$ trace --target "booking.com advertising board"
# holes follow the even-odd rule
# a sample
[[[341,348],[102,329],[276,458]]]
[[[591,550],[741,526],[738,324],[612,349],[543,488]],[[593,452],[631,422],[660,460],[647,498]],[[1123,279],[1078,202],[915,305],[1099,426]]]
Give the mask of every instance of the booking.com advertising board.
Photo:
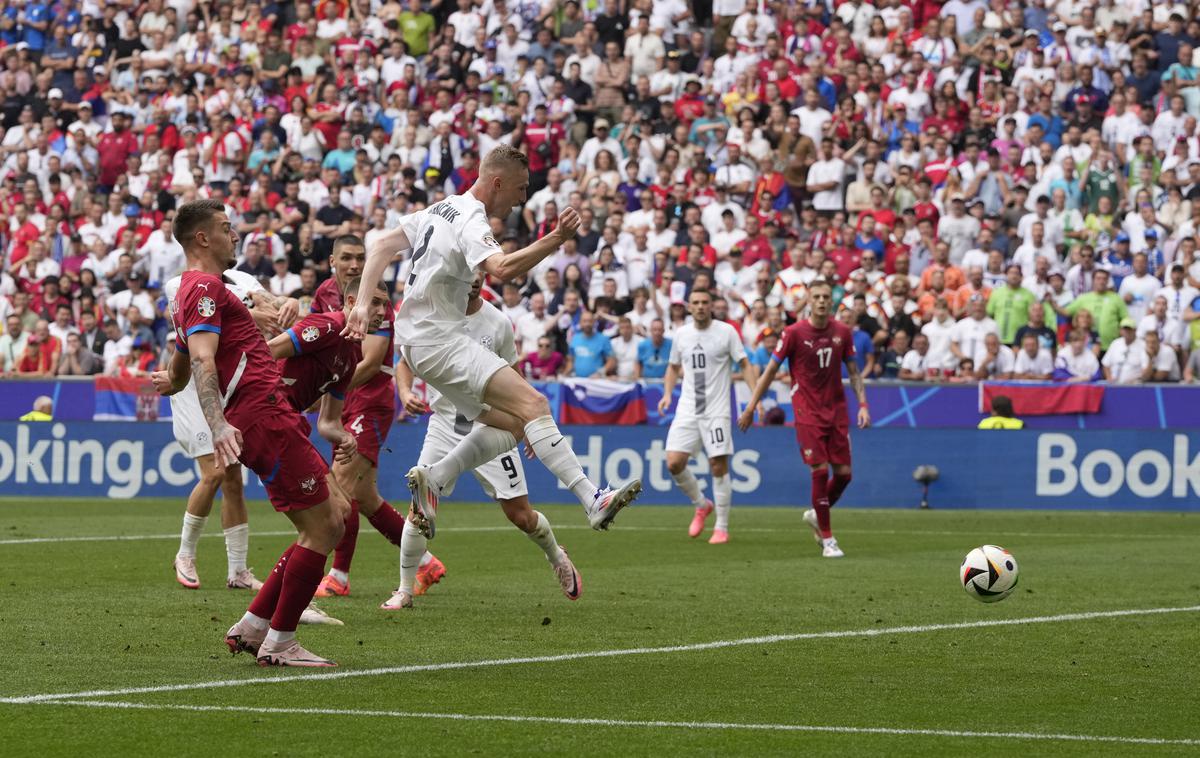
[[[1006,431],[874,429],[853,433],[855,477],[842,502],[844,506],[916,508],[921,492],[911,473],[920,464],[936,465],[941,475],[929,491],[933,508],[1044,508],[1112,510],[1200,510],[1200,431]],[[0,422],[0,495],[36,498],[73,497],[185,497],[196,480],[195,468],[173,440],[170,423],[57,422],[28,424]],[[638,504],[683,504],[666,470],[665,429],[642,426],[606,427],[568,427],[566,431],[587,473],[594,481],[613,482],[641,476],[645,490]],[[774,426],[737,435],[731,468],[735,504],[801,506],[808,500],[809,474],[800,461],[791,428]],[[423,426],[396,425],[382,458],[379,482],[383,496],[402,501],[406,495],[403,474],[416,459],[423,435]],[[569,502],[571,498],[538,461],[525,461],[531,496],[535,502]],[[472,477],[463,476],[452,499],[480,502],[486,498]],[[265,497],[256,476],[249,475],[247,495],[253,498]],[[708,466],[702,460],[692,465],[702,475]]]

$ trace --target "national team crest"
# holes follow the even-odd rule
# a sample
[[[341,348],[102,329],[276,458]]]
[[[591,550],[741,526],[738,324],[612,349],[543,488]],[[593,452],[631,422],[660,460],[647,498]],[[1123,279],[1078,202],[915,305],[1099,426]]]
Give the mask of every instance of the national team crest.
[[[842,344],[842,338],[838,336],[834,336],[832,339],[833,344],[838,345]]]
[[[319,329],[315,326],[309,326],[302,331],[301,338],[306,342],[312,342],[318,339],[320,334]]]
[[[315,491],[317,484],[315,477],[309,477],[301,482],[300,485],[301,490],[306,494],[311,494]]]
[[[493,337],[489,335],[485,335],[481,337],[480,342],[483,347],[491,352],[493,349]]]
[[[197,307],[199,314],[205,318],[211,317],[215,314],[216,306],[215,302],[211,297],[205,296],[198,301]]]
[[[813,450],[807,448],[803,450],[803,455],[805,459],[812,458]]]

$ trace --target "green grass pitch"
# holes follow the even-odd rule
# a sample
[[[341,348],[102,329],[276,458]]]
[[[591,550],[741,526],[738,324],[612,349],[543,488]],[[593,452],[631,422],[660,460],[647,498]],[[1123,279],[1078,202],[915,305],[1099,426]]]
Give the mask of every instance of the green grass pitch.
[[[335,674],[258,669],[247,655],[229,656],[221,636],[248,604],[249,594],[224,589],[224,549],[215,512],[199,550],[200,591],[182,590],[170,570],[182,508],[181,502],[77,500],[59,502],[0,500],[0,631],[6,662],[0,673],[0,752],[11,756],[98,755],[531,755],[1195,755],[1200,750],[1200,579],[1194,570],[1200,515],[1012,512],[834,510],[834,526],[847,558],[823,560],[796,509],[734,506],[730,544],[717,548],[686,537],[688,509],[644,506],[625,512],[609,534],[589,531],[579,507],[543,507],[584,577],[584,596],[574,604],[563,597],[541,553],[492,506],[446,503],[432,549],[447,564],[448,576],[407,613],[378,610],[398,581],[397,551],[363,521],[349,596],[321,602],[345,627],[300,627],[302,642],[341,663]],[[955,575],[965,552],[986,541],[1012,549],[1023,569],[1017,593],[999,604],[983,605],[963,593]],[[251,564],[262,577],[288,542],[286,520],[258,502],[251,507]],[[1151,609],[1168,611],[1049,620],[1044,617]],[[88,693],[23,702],[20,697]],[[495,661],[575,655],[562,660]]]

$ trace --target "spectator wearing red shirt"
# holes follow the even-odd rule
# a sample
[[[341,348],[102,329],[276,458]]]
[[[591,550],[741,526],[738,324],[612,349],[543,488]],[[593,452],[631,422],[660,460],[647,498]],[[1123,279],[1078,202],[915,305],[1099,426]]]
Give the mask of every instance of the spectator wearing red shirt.
[[[747,237],[739,244],[743,251],[743,258],[745,266],[752,266],[760,261],[771,261],[773,257],[773,249],[767,237],[762,233],[760,220],[752,215],[748,215],[745,220]]]
[[[861,253],[855,246],[855,230],[849,226],[840,230],[840,235],[836,235],[837,241],[833,249],[828,251],[826,257],[836,265],[838,280],[842,282],[848,281],[849,274],[861,266]]]
[[[522,359],[520,366],[522,374],[529,380],[552,380],[557,377],[564,363],[563,354],[553,349],[553,340],[548,336],[542,336],[537,341],[536,350],[530,352]]]
[[[113,113],[111,117],[112,131],[101,134],[97,147],[99,158],[99,182],[102,192],[110,191],[122,173],[126,171],[128,158],[138,152],[139,147],[137,137],[129,130],[130,120],[128,114],[120,111]]]
[[[529,191],[530,195],[546,186],[548,172],[559,160],[559,148],[566,134],[561,124],[548,121],[548,111],[545,104],[539,104],[535,107],[533,121],[525,127],[522,149],[529,158],[530,182]]]

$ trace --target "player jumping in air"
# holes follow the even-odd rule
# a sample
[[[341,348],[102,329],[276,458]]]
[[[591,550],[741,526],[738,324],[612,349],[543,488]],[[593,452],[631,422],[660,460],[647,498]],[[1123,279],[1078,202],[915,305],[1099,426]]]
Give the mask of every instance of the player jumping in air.
[[[711,313],[712,295],[706,290],[694,290],[688,298],[693,321],[679,329],[674,337],[658,410],[662,416],[669,408],[677,378],[682,372],[683,382],[679,403],[667,437],[667,466],[676,484],[695,507],[695,513],[688,530],[689,537],[695,538],[703,531],[706,519],[713,512],[715,500],[716,520],[709,544],[722,544],[728,541],[728,524],[732,495],[732,485],[729,473],[729,458],[733,451],[730,400],[731,366],[740,366],[747,384],[753,388],[758,373],[747,358],[741,339],[734,328],[725,322],[714,321]],[[689,457],[700,452],[707,453],[713,484],[713,500],[706,499],[695,476],[688,467]]]
[[[229,629],[224,640],[232,652],[254,652],[259,664],[314,667],[337,665],[304,649],[294,637],[297,624],[323,576],[327,556],[343,535],[343,516],[330,504],[327,464],[309,440],[307,421],[291,407],[284,393],[279,369],[244,303],[226,289],[220,275],[234,262],[238,238],[219,200],[199,200],[183,204],[176,213],[173,234],[184,249],[187,263],[171,313],[176,335],[176,350],[166,371],[153,372],[152,379],[159,393],[167,395],[181,391],[193,375],[200,405],[210,431],[216,468],[221,471],[239,460],[260,476],[273,506],[287,516],[298,530],[298,539],[283,554],[241,619]]]
[[[333,474],[337,483],[350,498],[350,511],[346,521],[345,534],[335,549],[331,569],[318,588],[317,597],[350,594],[349,573],[358,537],[360,511],[375,528],[398,545],[399,532],[391,532],[393,510],[378,492],[377,477],[379,455],[395,419],[396,412],[393,379],[393,341],[391,319],[385,319],[364,338],[361,350],[362,356],[349,381],[341,419],[343,425],[356,439],[357,451],[349,460],[333,462]],[[313,313],[341,313],[348,284],[360,276],[365,259],[364,242],[357,236],[345,235],[335,239],[331,256],[334,274],[317,289],[312,306]],[[419,574],[420,586],[424,588],[440,580],[445,573],[445,566],[430,553],[425,553]]]
[[[778,346],[738,421],[739,428],[745,432],[753,423],[755,410],[774,378],[781,363],[787,360],[793,385],[792,397],[796,434],[804,462],[812,468],[811,508],[802,517],[810,525],[825,557],[836,558],[844,555],[832,533],[830,525],[830,509],[838,500],[851,480],[851,460],[848,414],[840,367],[844,364],[858,402],[857,423],[861,430],[871,425],[863,381],[856,362],[851,329],[830,317],[832,302],[832,286],[824,280],[816,280],[809,286],[810,318],[787,327]],[[833,468],[832,482],[829,477],[830,464]]]
[[[361,345],[342,336],[346,315],[355,303],[359,280],[357,276],[347,282],[345,309],[334,312],[312,313],[290,329],[271,340],[269,344],[273,357],[281,361],[281,371],[293,408],[302,413],[320,400],[317,428],[320,435],[334,445],[334,470],[354,461],[357,450],[357,439],[343,423],[345,394],[362,360]],[[380,500],[368,517],[371,524],[392,543],[401,547],[406,520],[385,501]],[[375,332],[390,315],[390,301],[386,289],[381,286],[375,292],[370,307],[370,326]],[[427,565],[437,560],[430,553],[416,556]],[[339,495],[347,498],[336,475],[334,481]]]
[[[487,494],[498,501],[508,519],[542,549],[553,569],[565,596],[572,600],[578,599],[582,591],[581,577],[564,549],[559,546],[549,522],[543,514],[531,508],[519,452],[514,448],[475,469],[473,473]],[[476,277],[467,302],[465,334],[473,341],[499,356],[511,365],[518,361],[511,322],[498,310],[479,296],[484,276],[480,273]],[[478,425],[462,416],[448,399],[431,389],[432,414],[418,463],[429,464],[443,457]],[[414,525],[406,522],[401,552],[401,587],[381,606],[386,609],[411,608],[412,603],[419,559],[426,551],[426,539]],[[412,391],[412,372],[402,360],[397,366],[396,379],[402,403],[411,414],[427,413],[426,405]],[[447,495],[454,487],[452,481],[446,488]]]
[[[395,322],[396,342],[413,373],[440,392],[466,420],[481,422],[446,456],[432,465],[416,465],[406,475],[414,495],[412,519],[427,538],[434,537],[438,496],[465,471],[472,470],[511,450],[522,436],[543,464],[581,501],[593,529],[606,529],[620,511],[639,495],[642,483],[637,479],[615,489],[600,489],[587,478],[573,450],[552,418],[547,400],[502,358],[466,336],[465,306],[477,269],[503,282],[524,274],[576,235],[581,220],[572,207],[561,212],[556,229],[522,250],[506,254],[492,235],[488,218],[508,216],[514,206],[525,203],[529,182],[528,157],[514,148],[502,145],[492,150],[482,161],[478,179],[470,189],[403,218],[398,227],[376,237],[368,251],[358,303],[347,319],[347,335],[357,339],[366,336],[368,299],[387,265],[400,253],[412,247],[412,272],[405,287],[405,297]]]

